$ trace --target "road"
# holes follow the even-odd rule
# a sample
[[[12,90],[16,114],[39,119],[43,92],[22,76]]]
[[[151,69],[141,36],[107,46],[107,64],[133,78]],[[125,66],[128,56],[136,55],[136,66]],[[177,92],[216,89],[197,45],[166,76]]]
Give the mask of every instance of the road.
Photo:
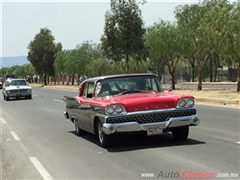
[[[39,179],[59,179],[63,180],[68,179],[133,179],[173,179],[190,176],[192,174],[197,172],[205,175],[226,176],[220,179],[238,179],[240,176],[240,113],[239,109],[199,104],[196,105],[201,121],[199,126],[190,128],[190,132],[189,139],[184,142],[175,142],[170,134],[150,137],[138,136],[118,137],[113,147],[104,149],[97,145],[97,138],[93,135],[89,134],[79,137],[74,134],[74,125],[70,122],[64,119],[63,112],[65,108],[65,104],[62,100],[64,95],[75,95],[76,93],[72,91],[56,90],[44,88],[33,88],[33,100],[19,100],[3,101],[1,95],[2,117],[1,115],[2,163],[2,179],[28,179],[32,180]],[[226,178],[228,172],[231,178]]]
[[[202,88],[205,89],[203,88],[212,89],[227,89],[231,90],[229,89],[236,90],[237,88],[237,84],[231,83],[203,83]],[[182,83],[178,84],[175,84],[175,88],[179,88],[181,89],[185,88],[196,89],[197,91],[198,84],[196,83]],[[170,84],[162,84],[162,86],[167,88],[168,86],[169,88]]]

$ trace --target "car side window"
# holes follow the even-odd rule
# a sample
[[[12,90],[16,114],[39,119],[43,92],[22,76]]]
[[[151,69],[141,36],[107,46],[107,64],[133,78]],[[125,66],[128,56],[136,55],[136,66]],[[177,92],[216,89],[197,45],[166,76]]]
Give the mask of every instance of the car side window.
[[[7,81],[6,83],[5,81],[5,87],[11,86],[9,85],[11,84]]]
[[[87,82],[84,88],[83,95],[85,98],[92,98],[93,96],[94,83],[92,82],[89,82],[88,84]]]

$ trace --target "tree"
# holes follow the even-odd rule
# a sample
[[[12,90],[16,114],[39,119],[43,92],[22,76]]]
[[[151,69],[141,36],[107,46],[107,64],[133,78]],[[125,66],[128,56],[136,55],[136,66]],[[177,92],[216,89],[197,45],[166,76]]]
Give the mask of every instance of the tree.
[[[113,68],[111,66],[110,62],[103,58],[98,58],[93,60],[88,64],[88,66],[86,68],[86,72],[88,76],[98,76],[109,75],[113,73]]]
[[[234,64],[238,64],[238,80],[237,91],[240,91],[240,34],[240,23],[239,25],[240,17],[240,1],[235,2],[231,4],[226,0],[216,0],[208,1],[206,0],[205,3],[209,7],[207,13],[209,18],[206,19],[206,29],[209,33],[209,37],[211,38],[212,53],[215,52],[214,56],[218,56],[219,62],[216,63],[220,65],[228,64],[228,67],[230,67]]]
[[[17,65],[13,65],[15,66],[12,66],[7,69],[7,73],[5,74],[13,74],[15,78],[20,78],[21,76],[21,72],[19,71],[21,67],[22,66]]]
[[[239,25],[240,19],[240,1],[238,0],[234,5],[232,17],[232,20],[234,24],[230,24],[230,22],[229,21],[227,25],[231,26],[230,27],[229,30],[233,32],[232,34],[229,33],[228,35],[229,39],[233,44],[232,43],[234,54],[235,60],[238,64],[238,79],[237,88],[237,92],[240,92],[240,23]],[[232,38],[232,42],[231,40]]]
[[[25,64],[21,67],[23,67],[23,70],[25,77],[29,79],[29,82],[33,82],[33,78],[35,74],[36,76],[36,72],[33,66],[31,65],[33,64],[28,63],[30,64]]]
[[[8,74],[8,69],[10,68],[4,67],[0,69],[0,77],[5,77],[6,74]]]
[[[222,43],[220,56],[224,59],[225,59],[229,61],[229,59],[232,64],[238,64],[238,77],[237,88],[237,92],[240,92],[240,22],[240,1],[238,0],[232,4],[226,3],[222,5],[223,16],[221,18],[221,22],[222,20],[225,24],[224,28],[220,32]]]
[[[54,69],[56,74],[62,78],[62,84],[64,85],[65,78],[64,80],[65,68],[64,63],[67,51],[65,50],[63,51],[59,51],[55,54]],[[59,85],[59,80],[58,83]]]
[[[130,59],[129,63],[130,67],[130,73],[144,73],[148,72],[149,68],[149,62],[150,62],[149,60],[141,59],[141,53],[140,56],[135,57],[131,58]]]
[[[209,59],[210,60],[208,65],[210,69],[210,82],[214,81],[213,80],[213,72],[214,74],[214,80],[216,80],[217,72],[217,68],[225,65],[225,58],[229,58],[228,57],[224,55],[229,54],[229,53],[224,52],[225,46],[228,46],[225,41],[223,37],[225,33],[226,25],[230,19],[230,12],[232,8],[228,1],[226,0],[213,0],[211,1],[204,1],[204,4],[207,6],[208,10],[206,13],[205,20],[204,19],[205,25],[205,31],[208,32],[208,41],[210,41],[209,48],[211,52],[211,56],[210,54]]]
[[[178,26],[182,29],[181,31],[183,34],[188,40],[194,50],[193,55],[197,66],[198,72],[198,90],[202,90],[202,78],[203,69],[206,64],[208,61],[210,56],[213,51],[213,47],[211,45],[212,37],[213,39],[211,32],[207,29],[209,24],[213,20],[209,16],[208,12],[211,8],[211,6],[209,6],[209,1],[203,1],[202,3],[190,5],[183,5],[178,6],[175,10],[175,17],[177,18]]]
[[[27,57],[35,69],[38,74],[44,76],[44,84],[47,84],[47,76],[54,76],[55,73],[54,68],[54,57],[57,52],[62,49],[62,47],[61,43],[55,44],[57,43],[54,43],[55,38],[52,35],[50,30],[46,28],[42,28],[39,33],[35,36],[34,40],[29,42],[28,49],[28,55]]]
[[[178,63],[181,58],[181,54],[182,42],[180,34],[177,26],[176,23],[172,23],[169,21],[164,22],[166,21],[161,20],[161,21],[148,29],[148,36],[147,34],[146,44],[149,50],[150,58],[151,58],[156,61],[159,61],[155,64],[163,65],[167,66],[169,72],[171,76],[172,86],[173,89],[175,89],[175,74],[176,68]]]
[[[74,82],[76,72],[77,74],[78,69],[76,65],[77,63],[78,58],[77,55],[78,57],[77,50],[75,49],[71,49],[73,50],[66,50],[64,56],[64,72],[68,75],[69,79],[68,78],[67,85],[68,85],[70,81],[70,77],[72,80],[72,85]]]
[[[16,66],[15,71],[14,69],[13,74],[16,76],[14,77],[22,78],[26,78],[26,74],[25,74],[23,66]]]
[[[103,34],[101,38],[102,44],[102,48],[104,52],[105,57],[110,60],[119,61],[125,61],[124,71],[129,72],[129,57],[135,55],[143,50],[144,46],[143,45],[143,37],[145,30],[143,26],[143,22],[141,17],[141,13],[135,0],[127,0],[129,1],[121,0],[111,0],[111,10],[106,12],[105,19],[104,36]]]
[[[195,61],[194,52],[194,48],[193,44],[191,40],[191,33],[190,35],[187,31],[186,33],[186,29],[182,28],[178,25],[177,24],[178,28],[178,35],[181,40],[181,46],[179,46],[179,50],[181,53],[182,58],[184,61],[185,65],[188,64],[192,68],[189,71],[189,75],[191,71],[191,81],[194,82],[195,80]],[[187,75],[185,71],[185,76]]]
[[[100,58],[98,57],[102,55],[101,54],[97,46],[94,45],[84,44],[78,48],[77,51],[77,56],[78,58],[76,64],[78,71],[77,69],[78,81],[81,76],[84,77],[85,77],[87,66],[95,59]],[[79,80],[78,83],[79,85]]]

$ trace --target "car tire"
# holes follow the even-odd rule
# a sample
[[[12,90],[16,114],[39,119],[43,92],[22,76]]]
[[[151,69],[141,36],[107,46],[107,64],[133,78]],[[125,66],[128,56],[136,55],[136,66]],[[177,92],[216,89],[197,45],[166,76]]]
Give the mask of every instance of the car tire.
[[[5,97],[5,100],[8,101],[9,99],[9,97]]]
[[[84,132],[85,131],[80,128],[79,129],[79,125],[77,119],[74,120],[75,128],[75,134],[78,135],[78,136],[83,134]]]
[[[184,127],[179,127],[174,129],[172,132],[172,134],[175,140],[181,140],[179,141],[183,140],[186,140],[188,136],[189,132],[189,126],[182,126]]]
[[[106,148],[104,147],[108,147],[112,145],[112,136],[110,135],[105,134],[102,129],[102,124],[100,120],[98,120],[98,130],[97,128],[98,136],[99,144],[100,146]]]

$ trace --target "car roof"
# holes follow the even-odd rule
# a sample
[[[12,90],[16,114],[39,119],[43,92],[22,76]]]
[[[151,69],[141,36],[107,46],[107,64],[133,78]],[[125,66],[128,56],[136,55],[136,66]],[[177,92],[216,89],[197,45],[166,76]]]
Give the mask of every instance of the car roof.
[[[27,79],[19,78],[9,78],[9,80],[25,80]]]
[[[12,78],[8,78],[6,81],[10,82],[14,80],[22,80],[26,81],[26,79],[18,79]]]
[[[141,76],[153,76],[158,77],[154,74],[148,73],[137,73],[133,74],[121,74],[113,75],[101,76],[90,78],[85,80],[80,84],[87,82],[93,82],[105,79],[114,78],[122,77],[126,77]]]

